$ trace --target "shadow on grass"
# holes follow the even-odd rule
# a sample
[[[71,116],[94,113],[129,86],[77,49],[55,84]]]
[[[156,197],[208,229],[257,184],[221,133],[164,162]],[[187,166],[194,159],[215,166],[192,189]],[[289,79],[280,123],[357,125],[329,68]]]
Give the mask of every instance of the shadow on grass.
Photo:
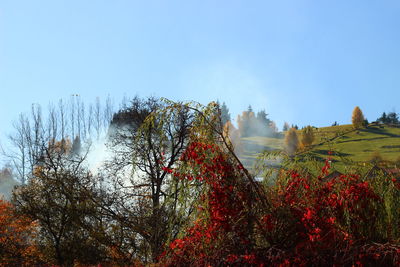
[[[390,137],[375,137],[373,138],[362,138],[356,139],[346,140],[336,142],[338,143],[347,143],[352,142],[367,141],[377,140],[386,139]]]
[[[316,154],[325,155],[329,155],[330,150],[319,149],[318,150],[314,150],[312,151]],[[343,157],[350,156],[353,154],[348,153],[333,151],[333,155],[336,156],[341,156]]]
[[[378,134],[385,135],[389,137],[400,137],[400,135],[391,133],[386,130],[388,129],[374,128],[367,128],[365,129],[361,129],[360,132],[373,133]]]

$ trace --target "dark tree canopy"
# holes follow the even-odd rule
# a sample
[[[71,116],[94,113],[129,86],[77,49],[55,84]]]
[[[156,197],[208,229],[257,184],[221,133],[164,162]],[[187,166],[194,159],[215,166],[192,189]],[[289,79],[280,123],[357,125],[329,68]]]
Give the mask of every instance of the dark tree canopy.
[[[18,212],[39,223],[40,229],[37,239],[43,248],[47,261],[60,266],[72,266],[75,261],[85,264],[93,264],[105,260],[106,249],[90,232],[100,226],[91,219],[98,217],[92,215],[96,214],[96,208],[91,200],[94,184],[94,180],[91,174],[81,166],[84,159],[78,157],[73,153],[65,152],[56,144],[44,149],[45,154],[40,165],[36,166],[31,178],[26,185],[19,186],[14,192],[13,201]]]
[[[225,103],[224,101],[220,107],[221,111],[221,121],[222,125],[224,125],[229,121],[231,121],[231,116],[229,112],[229,110],[226,104]]]
[[[136,96],[124,107],[114,114],[111,123],[111,127],[116,127],[121,126],[128,127],[133,130],[137,130],[151,112],[155,111],[161,107],[161,103],[158,99],[154,97],[150,97],[146,99],[142,99]]]
[[[378,122],[385,124],[398,124],[400,123],[398,114],[394,112],[389,112],[387,115],[384,111],[380,118],[377,119]]]
[[[284,131],[288,131],[290,127],[288,123],[286,122],[285,121],[282,129]]]

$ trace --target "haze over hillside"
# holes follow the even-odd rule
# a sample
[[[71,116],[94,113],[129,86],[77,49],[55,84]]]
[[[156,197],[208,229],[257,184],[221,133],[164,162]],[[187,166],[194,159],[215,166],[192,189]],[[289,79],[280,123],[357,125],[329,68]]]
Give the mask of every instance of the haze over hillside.
[[[0,171],[0,198],[7,199],[5,200],[10,200],[11,198],[12,191],[14,187],[15,186],[19,184],[18,182],[13,179],[10,169],[6,168],[5,168]]]

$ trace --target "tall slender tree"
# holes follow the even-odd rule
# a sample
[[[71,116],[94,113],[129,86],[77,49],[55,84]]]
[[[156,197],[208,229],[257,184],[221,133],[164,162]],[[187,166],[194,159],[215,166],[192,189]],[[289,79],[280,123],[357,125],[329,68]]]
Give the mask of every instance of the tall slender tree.
[[[361,110],[358,106],[356,106],[353,111],[352,116],[352,123],[355,129],[358,129],[362,127],[364,123],[365,119],[363,114]]]
[[[225,102],[223,102],[220,108],[221,110],[221,119],[222,125],[224,125],[229,121],[231,121],[231,116],[229,112],[229,110]]]
[[[284,122],[283,129],[281,130],[286,131],[288,131],[290,127],[290,125],[286,122]]]

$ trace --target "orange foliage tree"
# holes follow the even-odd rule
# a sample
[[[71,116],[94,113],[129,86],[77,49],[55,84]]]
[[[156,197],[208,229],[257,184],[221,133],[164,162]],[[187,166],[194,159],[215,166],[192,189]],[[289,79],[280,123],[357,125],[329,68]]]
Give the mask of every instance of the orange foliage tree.
[[[41,263],[41,257],[34,240],[35,240],[36,226],[34,222],[23,216],[17,215],[12,204],[0,199],[0,266],[36,266]]]
[[[223,134],[224,136],[229,138],[230,141],[234,147],[235,151],[237,154],[241,154],[243,152],[243,148],[242,143],[240,139],[240,134],[239,130],[235,128],[235,126],[230,122],[232,121],[227,121],[223,129]]]

